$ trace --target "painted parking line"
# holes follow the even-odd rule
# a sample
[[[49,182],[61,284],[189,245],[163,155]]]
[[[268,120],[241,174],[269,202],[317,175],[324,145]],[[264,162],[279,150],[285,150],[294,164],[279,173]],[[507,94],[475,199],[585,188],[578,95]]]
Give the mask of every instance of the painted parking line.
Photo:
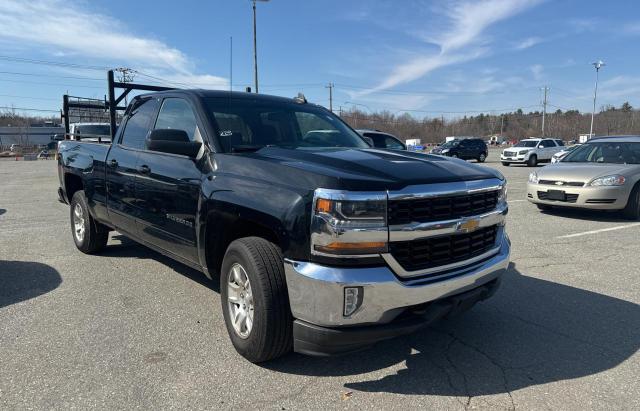
[[[634,223],[602,229],[589,231],[578,233],[570,234],[556,237],[557,239],[561,239],[572,238],[587,235],[595,234],[605,232],[618,230],[640,226],[640,223]]]
[[[509,203],[524,202],[528,200],[508,200],[508,204]]]

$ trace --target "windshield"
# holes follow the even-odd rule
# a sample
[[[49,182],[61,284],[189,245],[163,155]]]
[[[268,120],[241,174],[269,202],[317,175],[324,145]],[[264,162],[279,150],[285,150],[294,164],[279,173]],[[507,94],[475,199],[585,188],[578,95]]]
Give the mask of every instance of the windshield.
[[[337,117],[325,109],[308,104],[248,99],[206,98],[205,103],[216,124],[220,142],[226,152],[258,149],[267,146],[273,146],[296,149],[341,147],[366,148],[370,147],[359,134],[353,131]]]
[[[535,147],[538,145],[539,141],[537,140],[523,140],[514,145],[514,147]]]
[[[630,142],[603,142],[590,143],[580,146],[568,154],[562,161],[565,162],[604,163],[617,164],[640,164],[640,143]]]
[[[99,137],[105,136],[110,137],[110,125],[106,124],[107,125],[85,125],[79,126],[75,128],[75,133],[76,137],[80,139],[84,137]]]
[[[455,147],[459,145],[459,141],[457,140],[453,140],[451,141],[446,142],[440,147],[445,148],[450,148]]]

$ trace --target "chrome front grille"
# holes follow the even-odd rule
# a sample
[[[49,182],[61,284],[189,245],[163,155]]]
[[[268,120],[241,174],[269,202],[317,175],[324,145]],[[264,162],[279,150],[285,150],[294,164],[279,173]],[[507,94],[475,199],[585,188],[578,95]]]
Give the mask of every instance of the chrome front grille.
[[[399,192],[388,192],[389,253],[381,255],[399,277],[412,279],[426,277],[437,279],[441,274],[455,272],[492,256],[499,252],[503,237],[505,217],[508,209],[506,202],[500,200],[501,187],[505,182],[497,179],[415,186],[411,186]]]
[[[388,220],[390,225],[405,224],[416,222],[427,222],[442,221],[483,214],[496,208],[499,193],[498,189],[493,191],[462,195],[408,200],[390,200],[388,206]]]

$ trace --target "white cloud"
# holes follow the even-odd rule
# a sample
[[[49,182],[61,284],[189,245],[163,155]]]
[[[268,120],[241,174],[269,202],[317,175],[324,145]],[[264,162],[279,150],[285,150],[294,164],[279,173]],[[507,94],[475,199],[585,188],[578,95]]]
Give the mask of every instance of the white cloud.
[[[487,28],[495,23],[510,17],[538,4],[541,0],[485,0],[481,1],[468,1],[451,3],[447,4],[442,12],[447,29],[438,28],[435,34],[424,33],[416,34],[422,40],[427,43],[436,45],[440,51],[429,56],[417,55],[408,61],[393,68],[390,74],[376,86],[362,94],[373,93],[416,80],[439,68],[472,60],[477,59],[488,54],[490,50],[485,46],[486,40],[483,35]]]
[[[85,4],[71,0],[37,0],[33,1],[5,0],[0,3],[0,40],[16,42],[26,48],[38,47],[58,55],[71,55],[85,57],[94,60],[131,66],[154,73],[165,78],[173,77],[175,81],[222,85],[226,84],[226,79],[215,76],[194,74],[195,64],[181,51],[157,39],[134,34],[118,20],[112,17],[90,11]]]
[[[529,37],[516,44],[514,48],[518,50],[522,50],[527,49],[543,42],[543,39],[539,37]]]
[[[544,69],[544,66],[540,64],[536,64],[532,66],[531,65],[530,69],[532,73],[534,80],[539,81],[542,77]]]

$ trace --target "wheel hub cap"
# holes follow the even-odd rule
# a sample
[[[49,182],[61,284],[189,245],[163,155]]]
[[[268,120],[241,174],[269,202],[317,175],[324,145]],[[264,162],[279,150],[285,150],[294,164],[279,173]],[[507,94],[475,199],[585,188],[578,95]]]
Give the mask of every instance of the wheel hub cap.
[[[253,325],[254,315],[254,309],[252,291],[249,279],[245,269],[242,265],[235,263],[231,268],[228,278],[227,293],[229,316],[234,329],[237,335],[244,339],[248,338]]]
[[[80,204],[76,204],[74,208],[73,217],[74,233],[78,241],[81,242],[83,241],[85,232],[85,225],[84,216],[82,208]]]

